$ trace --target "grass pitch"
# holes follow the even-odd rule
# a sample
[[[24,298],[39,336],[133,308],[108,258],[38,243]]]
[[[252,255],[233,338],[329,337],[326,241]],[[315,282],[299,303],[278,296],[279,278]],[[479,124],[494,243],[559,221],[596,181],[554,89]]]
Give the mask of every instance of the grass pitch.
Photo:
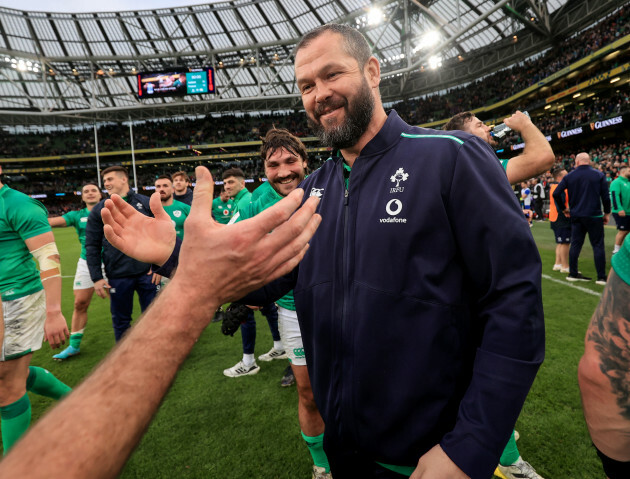
[[[222,370],[237,363],[242,353],[239,333],[232,338],[221,335],[219,324],[211,324],[202,335],[185,364],[148,431],[122,473],[122,478],[279,478],[294,479],[310,477],[311,459],[298,430],[296,388],[280,388],[280,380],[287,361],[259,362],[261,370],[258,375],[236,379],[223,377]],[[546,321],[547,350],[545,359],[516,426],[521,438],[518,443],[522,455],[546,479],[592,479],[604,476],[588,435],[582,414],[577,379],[577,364],[582,353],[585,330],[600,297],[570,286],[563,274],[551,271],[554,260],[555,245],[549,223],[535,223],[532,229],[543,261],[543,297]],[[108,302],[95,296],[89,310],[89,320],[79,356],[63,362],[55,362],[47,344],[34,355],[32,364],[47,368],[71,386],[78,384],[115,345]],[[79,245],[73,228],[55,229],[55,234],[62,257],[63,275],[73,275],[79,254]],[[257,356],[267,351],[273,345],[266,322],[263,318],[258,324]],[[66,277],[63,284],[63,312],[70,323],[73,298],[71,277]],[[580,270],[587,276],[596,277],[590,245],[585,245],[580,260]],[[53,405],[53,401],[31,394],[34,421]],[[609,264],[615,229],[606,227],[606,252]],[[591,283],[579,283],[579,287],[601,294],[603,287]],[[64,442],[64,432],[59,430],[59,440]],[[139,307],[136,303],[134,318],[139,316]],[[72,455],[71,441],[66,454]]]

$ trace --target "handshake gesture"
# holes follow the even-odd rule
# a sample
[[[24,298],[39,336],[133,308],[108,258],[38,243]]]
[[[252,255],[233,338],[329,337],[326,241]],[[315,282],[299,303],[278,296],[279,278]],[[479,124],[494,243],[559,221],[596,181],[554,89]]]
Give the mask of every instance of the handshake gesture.
[[[203,167],[196,167],[197,184],[194,193],[191,211],[184,225],[185,237],[181,248],[178,268],[173,280],[187,296],[186,300],[207,302],[209,294],[217,305],[236,299],[291,271],[300,261],[308,249],[308,242],[322,220],[315,212],[319,199],[310,197],[299,210],[304,191],[298,188],[281,201],[253,218],[231,225],[221,225],[214,221],[211,216],[214,183],[208,170]],[[105,235],[110,243],[128,256],[147,263],[162,265],[168,260],[175,247],[175,231],[170,218],[163,208],[158,193],[153,193],[150,202],[151,209],[155,217],[151,218],[140,214],[117,195],[106,201],[102,214]]]

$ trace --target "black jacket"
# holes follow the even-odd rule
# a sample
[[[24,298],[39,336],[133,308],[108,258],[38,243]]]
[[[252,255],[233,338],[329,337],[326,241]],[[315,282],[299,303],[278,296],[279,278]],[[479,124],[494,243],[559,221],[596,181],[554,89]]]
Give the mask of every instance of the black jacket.
[[[94,207],[90,213],[86,227],[86,235],[85,242],[87,263],[91,278],[95,282],[102,279],[101,262],[105,265],[105,271],[108,278],[120,278],[136,276],[148,273],[150,264],[140,262],[125,255],[109,243],[104,235],[101,213],[105,200],[103,200]],[[127,196],[127,202],[138,211],[148,216],[154,217],[150,209],[148,197],[134,192],[130,190]]]

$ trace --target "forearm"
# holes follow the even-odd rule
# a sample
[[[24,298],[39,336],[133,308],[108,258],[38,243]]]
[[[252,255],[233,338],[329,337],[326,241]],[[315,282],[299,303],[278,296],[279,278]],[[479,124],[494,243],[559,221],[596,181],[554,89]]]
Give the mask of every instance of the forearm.
[[[61,312],[61,301],[62,279],[60,275],[55,277],[51,277],[42,281],[46,298],[46,309],[47,313],[57,312]]]
[[[69,396],[31,429],[22,442],[18,443],[0,465],[0,477],[50,477],[50,471],[63,471],[66,477],[116,477],[140,439],[170,386],[176,373],[219,305],[213,298],[203,297],[204,303],[183,289],[175,278],[109,357]],[[61,429],[71,442],[53,440]],[[72,449],[72,456],[66,453]]]
[[[546,138],[535,125],[531,124],[519,131],[525,144],[522,156],[524,161],[531,165],[532,177],[540,174],[550,169],[553,165],[555,158],[552,148]]]

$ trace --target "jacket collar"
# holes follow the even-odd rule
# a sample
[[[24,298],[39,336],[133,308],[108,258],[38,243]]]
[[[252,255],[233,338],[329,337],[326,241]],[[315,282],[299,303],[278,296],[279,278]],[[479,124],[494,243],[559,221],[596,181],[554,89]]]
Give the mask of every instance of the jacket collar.
[[[400,138],[401,133],[408,129],[409,127],[398,115],[395,110],[391,110],[388,115],[386,122],[376,136],[369,141],[360,153],[362,157],[373,155],[387,149]]]

